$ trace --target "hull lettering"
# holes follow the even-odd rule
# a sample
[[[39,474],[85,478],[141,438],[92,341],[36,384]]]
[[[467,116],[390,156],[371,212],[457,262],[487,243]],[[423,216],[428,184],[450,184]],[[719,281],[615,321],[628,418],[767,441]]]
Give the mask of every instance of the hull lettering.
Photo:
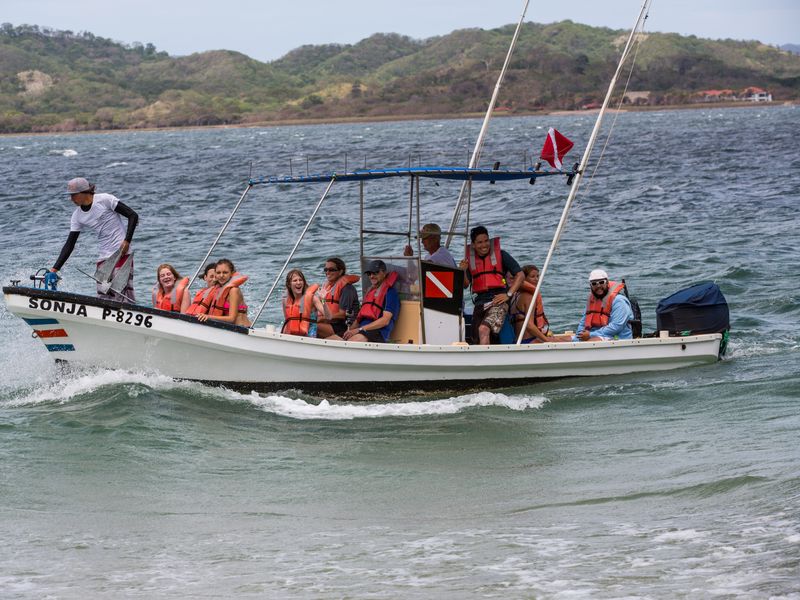
[[[64,314],[87,317],[87,309],[85,305],[72,303],[61,301],[40,298],[30,297],[28,303],[28,307],[34,309],[57,312]],[[104,319],[105,317],[105,311],[110,309],[104,309]]]
[[[145,315],[124,310],[115,310],[108,308],[103,308],[102,317],[103,320],[110,320],[122,324],[130,325],[138,327],[152,328],[152,315]]]

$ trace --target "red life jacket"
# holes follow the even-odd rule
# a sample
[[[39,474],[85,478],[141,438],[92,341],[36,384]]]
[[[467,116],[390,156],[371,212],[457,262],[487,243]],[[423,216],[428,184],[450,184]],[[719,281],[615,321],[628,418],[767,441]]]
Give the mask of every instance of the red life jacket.
[[[233,274],[229,281],[225,285],[220,288],[218,293],[207,313],[212,316],[226,316],[227,310],[226,306],[228,297],[232,288],[237,288],[244,284],[249,278],[237,272]],[[237,311],[246,313],[247,309],[246,305],[238,306]]]
[[[388,291],[395,283],[399,274],[394,271],[387,274],[384,280],[377,288],[373,287],[366,293],[358,315],[357,320],[366,319],[373,321],[379,319],[383,314],[385,306],[385,302]]]
[[[188,308],[186,314],[194,315],[207,313],[219,289],[217,286],[211,286],[200,290],[196,293],[191,304]]]
[[[283,307],[283,311],[285,320],[281,332],[292,335],[307,336],[312,322],[316,322],[315,318],[312,319],[312,313],[314,306],[313,301],[313,297],[319,286],[315,284],[308,287],[302,297],[295,301],[293,294],[289,294],[284,298]]]
[[[533,324],[543,332],[549,331],[549,323],[544,312],[541,292],[537,297],[532,317]],[[524,291],[532,295],[536,289],[530,282],[524,281],[521,287],[521,291]],[[523,323],[525,319],[525,313],[514,312],[512,316],[514,322]],[[516,308],[516,299],[513,302],[513,307]]]
[[[355,283],[359,281],[360,277],[356,275],[343,275],[335,281],[332,286],[328,281],[322,287],[325,302],[329,307],[330,312],[332,315],[340,311],[339,303],[343,289],[346,285]]]
[[[613,302],[616,297],[624,288],[624,284],[615,282],[608,280],[608,292],[603,298],[599,299],[592,293],[590,292],[588,297],[584,327],[590,329],[607,325],[609,321]]]
[[[467,256],[469,269],[472,279],[472,293],[481,293],[493,289],[506,289],[506,284],[505,275],[503,271],[502,259],[500,243],[500,239],[496,237],[490,240],[491,247],[488,254],[484,257],[479,257],[471,244],[467,246]]]
[[[152,290],[153,307],[167,311],[180,312],[181,305],[186,288],[189,282],[189,277],[184,277],[173,286],[173,288],[169,294],[165,294],[160,284],[156,283]]]

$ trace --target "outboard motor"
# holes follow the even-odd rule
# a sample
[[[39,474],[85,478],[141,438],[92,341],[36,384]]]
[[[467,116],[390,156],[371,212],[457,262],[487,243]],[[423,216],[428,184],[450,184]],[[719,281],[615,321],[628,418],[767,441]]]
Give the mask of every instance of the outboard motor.
[[[658,331],[667,331],[672,335],[690,335],[708,333],[723,333],[723,338],[720,349],[720,355],[724,354],[727,347],[730,324],[728,304],[719,287],[714,282],[704,282],[679,291],[659,301],[656,311]]]

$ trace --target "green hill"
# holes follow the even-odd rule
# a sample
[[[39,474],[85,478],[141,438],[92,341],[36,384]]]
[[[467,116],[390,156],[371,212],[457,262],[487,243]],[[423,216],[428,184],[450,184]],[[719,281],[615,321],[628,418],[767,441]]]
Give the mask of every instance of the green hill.
[[[319,119],[463,114],[484,111],[513,33],[513,25],[490,30],[467,29],[420,41],[396,34],[376,34],[353,45],[300,46],[275,62],[263,63],[233,51],[219,50],[172,58],[149,44],[124,45],[89,33],[50,30],[28,25],[16,27],[6,23],[0,26],[0,132],[56,131],[248,123],[294,119]],[[750,86],[766,88],[778,100],[800,99],[800,56],[754,41],[715,40],[656,33],[643,37],[629,91],[650,91],[649,104],[676,104],[696,100],[696,91],[713,88],[740,90]],[[567,21],[548,25],[525,23],[498,103],[508,111],[520,113],[546,109],[572,109],[601,100],[627,32],[591,27]]]

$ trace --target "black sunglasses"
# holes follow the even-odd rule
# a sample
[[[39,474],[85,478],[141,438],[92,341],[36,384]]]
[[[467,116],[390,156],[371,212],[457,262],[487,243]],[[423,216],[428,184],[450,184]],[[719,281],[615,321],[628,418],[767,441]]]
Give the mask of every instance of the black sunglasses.
[[[329,268],[325,267],[324,269],[323,267],[323,272],[337,272],[341,269],[335,268]]]
[[[590,284],[593,287],[606,284],[608,280],[604,279],[600,279],[600,280],[591,281]]]

